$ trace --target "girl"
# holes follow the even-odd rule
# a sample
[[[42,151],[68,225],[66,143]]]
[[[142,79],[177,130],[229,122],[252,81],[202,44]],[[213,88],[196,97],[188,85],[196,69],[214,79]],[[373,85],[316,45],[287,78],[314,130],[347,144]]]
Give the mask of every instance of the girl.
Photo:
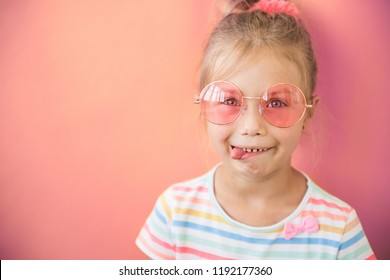
[[[200,83],[200,93],[195,102],[200,105],[200,111],[207,124],[208,135],[222,162],[204,175],[195,179],[171,186],[160,197],[136,240],[138,247],[151,258],[156,259],[375,259],[374,255],[354,209],[344,202],[325,192],[306,175],[291,167],[291,158],[300,141],[301,136],[316,107],[318,100],[313,94],[316,82],[317,67],[309,35],[299,19],[296,7],[292,2],[273,0],[247,1],[232,1],[227,14],[213,31],[206,46],[201,64]]]

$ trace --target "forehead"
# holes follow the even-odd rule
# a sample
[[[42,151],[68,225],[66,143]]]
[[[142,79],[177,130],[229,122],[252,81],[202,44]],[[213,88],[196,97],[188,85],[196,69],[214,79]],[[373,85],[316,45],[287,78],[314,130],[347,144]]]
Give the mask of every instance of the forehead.
[[[244,95],[254,95],[257,93],[265,91],[268,88],[276,84],[285,83],[293,84],[299,87],[302,87],[302,76],[297,66],[286,58],[269,54],[271,55],[264,55],[244,64],[235,71],[232,71],[223,77],[219,77],[219,79],[228,81],[236,85],[242,91]]]

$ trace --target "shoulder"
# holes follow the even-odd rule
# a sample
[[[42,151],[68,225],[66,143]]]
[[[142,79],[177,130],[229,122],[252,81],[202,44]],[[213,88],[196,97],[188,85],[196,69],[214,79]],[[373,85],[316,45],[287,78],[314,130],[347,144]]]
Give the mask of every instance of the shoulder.
[[[159,197],[156,204],[162,206],[165,210],[165,212],[171,212],[175,208],[185,208],[208,204],[210,204],[209,193],[213,187],[213,182],[215,170],[217,168],[214,168],[202,175],[191,179],[173,184],[166,189]]]
[[[321,232],[330,240],[338,240],[337,249],[338,247],[337,259],[364,259],[375,258],[357,214],[354,208],[347,203],[324,190],[316,184],[307,176],[308,184],[311,194],[307,205],[310,210],[309,210],[317,219],[319,223]]]
[[[319,211],[325,211],[331,214],[336,214],[344,216],[348,216],[356,211],[354,209],[351,205],[326,191],[311,179],[309,176],[305,175],[307,180],[310,191],[310,196],[308,200],[308,204],[312,206],[314,210],[315,209]]]
[[[203,193],[208,193],[209,189],[212,188],[214,175],[216,167],[206,173],[200,176],[184,181],[173,184],[166,189],[163,194],[170,197],[177,195],[186,196],[191,196]]]

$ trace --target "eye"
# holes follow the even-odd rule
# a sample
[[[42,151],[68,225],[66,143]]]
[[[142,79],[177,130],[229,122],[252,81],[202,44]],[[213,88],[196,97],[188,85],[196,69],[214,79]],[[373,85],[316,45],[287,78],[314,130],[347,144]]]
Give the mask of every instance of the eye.
[[[279,99],[273,99],[271,100],[267,103],[267,107],[272,108],[281,108],[287,106],[287,105],[288,104],[283,101]]]
[[[233,106],[240,106],[240,102],[237,99],[233,98],[228,98],[224,100],[223,103],[224,105]]]

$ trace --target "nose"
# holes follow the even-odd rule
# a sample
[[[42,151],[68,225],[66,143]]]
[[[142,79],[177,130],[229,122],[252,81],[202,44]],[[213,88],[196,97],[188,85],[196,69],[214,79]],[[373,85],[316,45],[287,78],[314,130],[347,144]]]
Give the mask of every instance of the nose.
[[[261,112],[261,108],[259,100],[260,98],[255,97],[251,98],[246,96],[242,109],[242,113],[240,117],[240,122],[241,134],[244,135],[254,136],[259,135],[263,135],[267,134],[267,123],[263,116]]]

